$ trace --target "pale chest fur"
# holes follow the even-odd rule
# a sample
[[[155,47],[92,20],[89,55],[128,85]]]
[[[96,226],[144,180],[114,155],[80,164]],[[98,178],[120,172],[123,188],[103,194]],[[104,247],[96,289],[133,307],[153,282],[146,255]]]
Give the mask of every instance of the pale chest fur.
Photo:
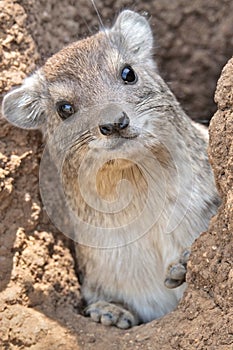
[[[88,304],[97,301],[108,301],[107,318],[105,305],[98,306],[99,317],[96,317],[96,305],[91,305],[87,315],[98,322],[123,328],[138,324],[137,315],[143,322],[161,316],[175,307],[185,286],[179,287],[171,291],[164,286],[165,270],[172,261],[178,259],[182,249],[188,247],[200,233],[207,228],[210,217],[214,214],[219,203],[206,153],[206,142],[198,130],[193,126],[160,76],[152,57],[154,47],[152,33],[146,18],[126,9],[121,13],[112,27],[84,40],[71,44],[50,58],[43,67],[26,80],[23,85],[6,95],[3,102],[3,113],[10,122],[22,128],[40,128],[44,135],[50,155],[58,174],[58,187],[49,168],[44,167],[45,173],[52,177],[52,189],[43,193],[45,198],[52,199],[51,211],[53,219],[59,217],[59,223],[68,222],[72,238],[76,241],[78,265],[83,275],[83,295]],[[62,200],[58,199],[54,192],[61,193]]]
[[[100,300],[124,304],[138,314],[141,321],[145,322],[161,316],[173,309],[182,295],[185,285],[173,290],[167,289],[164,285],[166,267],[179,256],[182,250],[191,244],[201,231],[206,229],[209,218],[202,215],[204,203],[192,201],[190,197],[189,182],[182,181],[182,188],[178,192],[174,184],[172,192],[172,183],[176,176],[166,176],[167,180],[166,185],[173,195],[164,195],[163,188],[163,178],[157,174],[155,182],[151,183],[154,187],[153,197],[149,199],[149,205],[143,216],[139,220],[135,218],[137,225],[119,226],[121,216],[111,216],[111,225],[118,226],[115,231],[107,228],[104,232],[96,226],[94,233],[88,226],[82,230],[77,226],[77,239],[87,246],[77,245],[77,255],[80,268],[83,272],[84,278],[82,289],[85,299],[90,303]],[[139,191],[134,199],[140,208],[140,202],[143,197],[143,190],[145,183],[135,173],[134,184]],[[92,218],[92,224],[97,219],[99,225],[104,223],[104,217],[93,216],[93,212],[89,212],[85,205],[86,217]],[[109,190],[107,181],[103,181],[104,186],[99,185],[99,192],[106,190],[105,196]],[[133,216],[134,210],[138,211],[137,204],[130,209]],[[109,184],[112,190],[114,181],[110,180]],[[122,218],[124,224],[128,215]],[[79,199],[79,210],[82,205]],[[74,186],[72,192],[74,199]],[[106,180],[103,175],[102,180]]]
[[[155,232],[151,231],[148,235],[137,241],[124,247],[112,249],[94,249],[77,246],[77,256],[81,258],[81,265],[83,265],[85,275],[82,288],[83,294],[88,303],[95,302],[101,300],[118,303],[125,305],[139,315],[141,321],[145,322],[161,316],[173,309],[182,295],[185,286],[184,285],[174,290],[169,290],[164,285],[166,261],[170,261],[179,255],[180,249],[179,244],[174,244],[174,240],[168,241],[166,238],[166,249],[163,250],[164,245],[160,239],[151,240],[152,236]]]

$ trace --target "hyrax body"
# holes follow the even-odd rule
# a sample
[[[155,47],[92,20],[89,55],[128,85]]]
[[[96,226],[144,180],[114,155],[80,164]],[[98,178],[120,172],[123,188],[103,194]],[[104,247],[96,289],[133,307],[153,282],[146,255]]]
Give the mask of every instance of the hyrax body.
[[[173,95],[158,73],[152,58],[153,41],[150,26],[145,18],[131,11],[122,11],[112,28],[70,45],[53,56],[21,86],[5,96],[3,104],[3,114],[11,123],[24,128],[40,128],[48,143],[50,154],[58,169],[73,228],[78,262],[82,278],[82,292],[87,305],[85,313],[98,322],[124,328],[160,317],[175,308],[185,288],[184,278],[188,252],[182,253],[207,226],[210,218],[216,211],[218,199],[206,151],[206,139],[196,125],[186,116]],[[126,202],[121,202],[121,197],[125,198]]]

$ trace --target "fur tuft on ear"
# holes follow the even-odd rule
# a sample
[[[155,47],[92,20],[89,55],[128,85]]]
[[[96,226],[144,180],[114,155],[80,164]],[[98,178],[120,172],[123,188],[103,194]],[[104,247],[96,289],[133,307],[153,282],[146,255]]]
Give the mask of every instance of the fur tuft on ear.
[[[24,83],[19,87],[14,89],[5,95],[3,100],[2,109],[3,115],[9,122],[18,127],[28,129],[36,129],[41,127],[44,122],[45,118],[45,113],[43,108],[42,97],[42,90],[44,79],[42,75],[38,71],[30,77],[25,79]]]
[[[153,45],[153,37],[151,29],[149,24],[147,20],[142,16],[137,13],[130,10],[125,10],[117,17],[116,21],[111,30],[112,31],[120,33],[124,37],[124,42],[130,52],[134,54],[138,54],[145,57],[151,57]]]

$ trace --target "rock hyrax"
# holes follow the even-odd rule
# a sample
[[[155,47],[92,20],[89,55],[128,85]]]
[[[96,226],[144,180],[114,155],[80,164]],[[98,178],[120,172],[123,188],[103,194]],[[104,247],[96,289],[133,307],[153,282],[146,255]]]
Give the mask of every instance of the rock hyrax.
[[[83,294],[86,304],[85,314],[97,322],[122,328],[127,328],[162,316],[175,308],[185,288],[186,265],[189,254],[187,249],[201,232],[207,229],[209,220],[216,211],[218,198],[206,151],[207,139],[197,125],[188,118],[161,77],[152,58],[153,48],[152,32],[147,20],[139,14],[126,10],[119,15],[111,29],[105,29],[86,39],[73,43],[54,55],[20,87],[7,94],[3,103],[3,114],[13,124],[23,128],[39,128],[47,141],[51,159],[56,165],[73,229]]]

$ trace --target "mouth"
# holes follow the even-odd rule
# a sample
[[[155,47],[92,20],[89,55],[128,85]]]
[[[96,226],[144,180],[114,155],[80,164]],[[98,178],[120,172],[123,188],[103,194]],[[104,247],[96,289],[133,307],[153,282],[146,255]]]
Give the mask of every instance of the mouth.
[[[106,136],[97,137],[91,142],[90,142],[89,146],[91,149],[102,150],[109,152],[115,151],[126,152],[130,149],[132,151],[135,147],[134,142],[137,142],[137,138],[141,137],[140,136],[140,133],[136,130],[122,130],[114,133],[114,134]]]
[[[134,139],[138,137],[138,134],[129,135],[125,135],[119,134],[120,137],[124,139]]]
[[[118,137],[125,139],[134,139],[138,137],[139,135],[139,133],[137,129],[135,128],[131,128],[129,129],[123,129],[118,131]]]
[[[126,146],[126,144],[128,148],[129,146],[130,148],[131,142],[129,141],[137,139],[139,136],[139,134],[135,132],[128,133],[123,131],[122,132],[118,132],[115,136],[109,137],[108,138],[106,141],[110,148],[115,149],[118,147]]]

